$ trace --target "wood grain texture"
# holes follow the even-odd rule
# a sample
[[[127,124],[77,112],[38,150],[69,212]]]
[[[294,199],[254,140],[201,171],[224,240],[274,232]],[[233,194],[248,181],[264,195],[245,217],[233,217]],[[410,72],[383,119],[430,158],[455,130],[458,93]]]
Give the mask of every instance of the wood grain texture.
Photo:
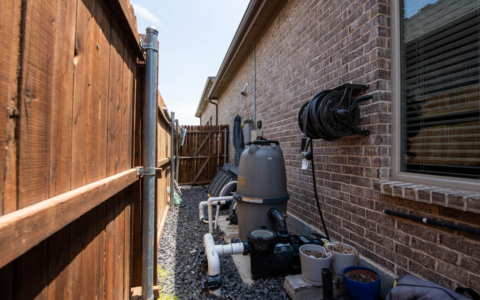
[[[46,266],[48,265],[48,246],[47,241],[43,241],[17,260],[15,262],[15,276],[13,284],[14,294],[13,299],[27,300],[29,299],[42,300],[47,299],[47,270]]]
[[[17,103],[18,80],[19,78],[17,70],[20,53],[21,29],[21,0],[8,0],[4,1],[0,1],[0,51],[2,55],[0,58],[0,110],[7,113],[0,118],[0,148],[6,150],[0,154],[0,190],[5,192],[0,193],[0,215],[1,215],[17,210],[17,189],[16,158],[17,148],[15,136],[18,112]]]
[[[68,280],[70,269],[70,242],[70,224],[57,232],[48,239],[48,298],[50,300],[57,300],[68,299]]]
[[[131,241],[132,229],[131,222],[132,216],[131,211],[132,206],[133,190],[134,192],[133,186],[129,186],[129,187],[125,189],[124,195],[125,207],[124,209],[125,213],[125,222],[124,220],[125,227],[124,252],[124,273],[123,275],[124,299],[128,300],[130,295],[131,279],[131,263],[132,259],[131,252],[132,245]]]
[[[106,177],[106,158],[107,126],[107,116],[106,112],[107,108],[109,88],[108,87],[108,81],[110,58],[110,28],[111,18],[108,4],[103,0],[97,0],[93,13],[94,21],[92,24],[92,42],[90,50],[90,54],[92,67],[89,72],[89,80],[88,109],[87,146],[86,184]],[[101,66],[100,68],[95,66]]]
[[[25,252],[69,223],[100,204],[137,180],[136,169],[132,169],[102,180],[101,180],[80,188],[44,201],[9,214],[0,217],[0,267],[2,267]]]
[[[130,8],[124,1],[120,0],[108,0],[109,3],[112,9],[119,21],[121,27],[126,34],[127,39],[138,58],[142,61],[144,61],[145,57],[139,43],[140,40],[136,26],[136,19],[135,21],[129,12]]]
[[[18,141],[19,145],[18,164],[18,208],[23,208],[49,197],[49,183],[50,157],[51,101],[50,102],[53,86],[53,65],[49,59],[54,56],[55,24],[52,20],[56,19],[55,3],[47,0],[26,2],[24,7],[25,21],[23,32],[22,66],[20,78]]]
[[[141,199],[142,195],[141,190],[141,181],[139,180],[133,184],[134,191],[133,198],[132,215],[133,213],[132,228],[132,263],[131,261],[132,269],[131,286],[137,286],[141,285],[142,239],[141,232],[142,228],[141,215]],[[134,135],[134,166],[142,166],[142,150],[143,132],[142,128],[143,124],[144,84],[144,74],[145,76],[144,68],[137,67],[135,102],[135,112],[134,114],[135,118],[134,122],[135,126]]]
[[[119,172],[120,168],[120,159],[119,154],[121,150],[118,147],[118,142],[121,137],[121,129],[120,100],[122,87],[121,86],[123,79],[122,75],[123,69],[123,33],[116,19],[112,18],[110,57],[109,88],[109,95],[107,123],[107,155],[106,159],[107,165],[107,176],[110,176]]]
[[[135,22],[135,16],[127,0],[121,0],[126,9],[122,18],[112,9],[111,0],[41,0],[35,1],[5,0],[0,3],[0,109],[7,113],[0,120],[0,147],[5,150],[0,157],[0,299],[128,299],[133,273],[132,264],[135,238],[141,238],[141,228],[136,228],[134,223],[141,220],[141,192],[131,184],[140,185],[133,165],[141,166],[141,151],[143,111],[143,78],[144,68],[137,70],[136,59],[145,57],[131,46],[130,33],[122,27],[123,18]],[[166,190],[159,195],[159,211],[165,216]],[[168,134],[166,130],[161,133],[168,144]],[[168,179],[161,178],[164,191]]]
[[[50,151],[50,166],[49,197],[51,197],[67,192],[71,189],[72,149],[72,125],[74,62],[74,55],[75,39],[76,13],[77,1],[63,1],[57,0],[56,17],[55,44],[54,52],[53,67],[54,72],[52,93],[51,98],[52,105],[51,128]]]
[[[86,284],[86,279],[85,275],[83,271],[85,238],[85,216],[83,216],[78,219],[72,222],[70,226],[70,264],[68,282],[67,286],[69,297],[69,299],[81,299],[83,296],[83,290]]]
[[[116,263],[115,250],[115,228],[114,224],[115,218],[115,210],[117,199],[117,194],[110,199],[106,203],[106,217],[105,240],[105,299],[110,300],[115,300],[116,287],[114,279],[115,277],[115,267]]]

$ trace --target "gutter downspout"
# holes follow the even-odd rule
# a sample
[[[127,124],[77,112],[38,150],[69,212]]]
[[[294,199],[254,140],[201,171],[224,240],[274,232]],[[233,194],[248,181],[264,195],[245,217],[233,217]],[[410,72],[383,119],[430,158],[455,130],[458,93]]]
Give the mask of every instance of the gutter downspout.
[[[216,99],[217,101],[217,103],[211,101],[213,100],[209,98],[209,100],[208,98],[209,102],[216,106],[216,125],[218,125],[218,99]]]
[[[143,177],[142,187],[143,191],[142,203],[142,221],[143,225],[142,238],[142,299],[149,300],[153,300],[154,251],[156,250],[154,243],[154,234],[155,230],[154,221],[154,215],[155,205],[154,201],[155,193],[155,162],[156,130],[157,85],[158,47],[158,32],[152,25],[146,29],[147,41],[142,45],[146,55],[145,112],[145,126],[143,155],[144,159],[144,168],[147,172]]]

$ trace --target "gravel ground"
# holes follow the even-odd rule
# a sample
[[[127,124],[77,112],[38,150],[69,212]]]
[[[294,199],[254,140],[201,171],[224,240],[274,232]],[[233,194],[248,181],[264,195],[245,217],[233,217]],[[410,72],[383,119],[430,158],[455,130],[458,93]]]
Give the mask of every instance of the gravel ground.
[[[182,191],[182,204],[174,210],[170,210],[166,222],[158,250],[158,257],[159,284],[163,291],[162,300],[177,297],[181,299],[196,299],[219,298],[213,295],[209,295],[207,291],[202,290],[202,281],[206,279],[207,270],[202,270],[200,260],[206,256],[197,254],[203,249],[203,235],[208,232],[208,224],[202,223],[198,220],[198,205],[200,201],[207,201],[207,195],[205,190],[198,188]],[[283,287],[284,277],[276,277],[263,280],[257,280],[250,287],[242,281],[231,256],[220,256],[222,283],[222,299],[289,299]],[[226,244],[218,231],[214,236],[216,244]]]

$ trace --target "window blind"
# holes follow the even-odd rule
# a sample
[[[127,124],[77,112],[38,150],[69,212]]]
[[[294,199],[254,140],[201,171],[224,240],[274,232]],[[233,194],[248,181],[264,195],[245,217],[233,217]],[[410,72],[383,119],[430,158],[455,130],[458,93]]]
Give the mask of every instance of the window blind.
[[[479,90],[480,76],[480,21],[479,14],[480,0],[440,0],[436,1],[426,0],[403,0],[401,4],[402,19],[401,30],[401,63],[402,73],[401,137],[402,171],[415,173],[480,179],[480,94]]]

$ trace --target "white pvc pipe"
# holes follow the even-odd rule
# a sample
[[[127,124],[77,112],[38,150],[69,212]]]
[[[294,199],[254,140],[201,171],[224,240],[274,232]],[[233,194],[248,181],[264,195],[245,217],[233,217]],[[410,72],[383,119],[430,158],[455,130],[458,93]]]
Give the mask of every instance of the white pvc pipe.
[[[219,245],[215,245],[215,249],[217,252],[219,256],[225,255],[229,255],[242,254],[244,251],[244,247],[242,243],[231,243],[233,244]]]
[[[233,196],[230,196],[226,197],[213,197],[209,198],[207,202],[208,208],[208,213],[209,229],[209,233],[213,233],[213,227],[212,220],[213,214],[212,207],[213,203],[217,204],[219,201],[221,205],[221,200],[233,200]]]
[[[208,220],[205,220],[204,216],[203,218],[203,209],[208,203],[207,201],[203,201],[199,203],[199,221],[205,221],[203,222],[208,223]],[[216,205],[218,204],[223,205],[227,202],[224,200],[220,200],[222,201],[214,201],[213,200],[212,205]]]
[[[215,229],[219,228],[218,227],[219,217],[220,206],[221,205],[217,204],[216,209],[215,225]]]
[[[208,272],[210,276],[216,276],[220,274],[220,266],[219,257],[217,251],[216,252],[213,236],[210,234],[205,234],[204,238],[205,254],[207,256],[208,266]]]
[[[226,184],[225,185],[220,192],[220,194],[218,195],[222,196],[225,189],[229,186],[233,184],[237,184],[237,181],[232,181]]]
[[[199,221],[203,221],[204,220],[203,213],[203,209],[206,204],[207,206],[207,201],[201,201],[199,204]]]
[[[244,248],[243,243],[236,243],[224,245],[215,245],[214,240],[212,234],[208,233],[204,235],[205,256],[207,256],[208,266],[208,272],[210,276],[216,276],[220,274],[220,265],[219,256],[222,255],[236,254],[240,254],[244,252]]]

